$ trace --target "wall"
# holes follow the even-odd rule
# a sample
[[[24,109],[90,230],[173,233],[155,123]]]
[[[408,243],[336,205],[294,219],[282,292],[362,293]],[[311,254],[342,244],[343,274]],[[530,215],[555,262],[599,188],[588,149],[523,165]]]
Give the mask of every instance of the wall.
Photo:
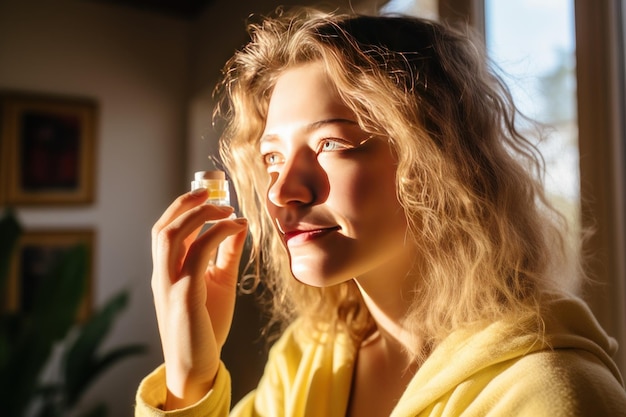
[[[97,398],[107,401],[111,409],[110,416],[131,416],[136,387],[140,378],[162,360],[149,284],[151,268],[149,236],[151,226],[182,186],[181,177],[186,125],[185,111],[186,103],[189,38],[188,22],[89,1],[67,0],[0,0],[0,89],[16,89],[36,92],[83,96],[95,99],[99,105],[99,116],[96,175],[96,202],[92,205],[74,208],[19,208],[18,214],[25,228],[75,227],[93,227],[97,234],[95,261],[95,303],[99,304],[124,287],[131,290],[131,303],[112,331],[107,346],[138,342],[150,345],[150,353],[118,364],[107,372],[89,392],[85,402],[93,404]]]

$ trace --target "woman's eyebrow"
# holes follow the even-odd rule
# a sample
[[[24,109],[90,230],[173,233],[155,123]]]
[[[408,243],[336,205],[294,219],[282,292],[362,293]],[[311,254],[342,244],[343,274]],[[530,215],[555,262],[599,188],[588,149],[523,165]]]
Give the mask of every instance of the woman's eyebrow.
[[[311,132],[321,128],[327,125],[336,124],[345,124],[353,126],[358,126],[357,122],[353,120],[342,118],[330,118],[313,122],[305,125],[299,128],[298,130],[304,132]],[[277,139],[279,135],[274,133],[267,133],[260,138],[259,143],[267,142],[271,142]]]
[[[348,119],[342,118],[329,118],[331,119],[326,119],[314,122],[304,127],[304,130],[309,131],[318,129],[326,125],[331,124],[347,124],[355,126],[358,125],[356,121]]]

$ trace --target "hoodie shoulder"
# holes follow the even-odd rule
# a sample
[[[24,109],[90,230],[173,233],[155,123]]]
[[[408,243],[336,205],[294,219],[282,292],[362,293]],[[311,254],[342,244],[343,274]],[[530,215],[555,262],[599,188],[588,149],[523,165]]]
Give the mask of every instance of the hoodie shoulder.
[[[538,351],[499,365],[503,368],[486,386],[477,399],[477,404],[484,404],[480,397],[490,402],[489,408],[497,415],[542,416],[626,416],[626,392],[620,381],[605,365],[603,361],[591,353],[584,350],[574,348]]]
[[[611,358],[617,347],[615,341],[603,331],[584,302],[578,299],[563,297],[555,297],[546,302],[544,312],[544,338],[538,337],[536,333],[519,326],[513,321],[494,322],[479,331],[457,331],[444,340],[433,352],[418,371],[398,404],[396,416],[420,415],[507,416],[537,417],[604,416],[626,416],[626,393],[619,370]]]
[[[588,306],[581,299],[568,297],[553,297],[546,305],[544,317],[546,345],[535,345],[524,354],[493,365],[500,370],[486,368],[485,372],[496,375],[486,387],[486,391],[493,389],[502,391],[493,397],[515,415],[554,416],[626,416],[626,393],[622,377],[611,357],[617,349],[616,341],[607,335],[597,321]]]

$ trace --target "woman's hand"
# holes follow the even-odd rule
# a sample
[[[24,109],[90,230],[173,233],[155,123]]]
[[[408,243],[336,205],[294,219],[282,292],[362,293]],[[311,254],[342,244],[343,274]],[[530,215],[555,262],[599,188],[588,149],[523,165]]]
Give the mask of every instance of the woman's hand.
[[[220,220],[196,239],[197,235],[206,221],[224,219],[232,213],[232,208],[204,204],[208,196],[205,188],[180,196],[164,213],[152,228],[152,247],[153,267],[152,286],[159,330],[164,354],[166,370],[166,381],[168,392],[165,409],[178,409],[195,403],[211,389],[219,366],[220,354],[231,326],[234,309],[239,264],[247,231],[246,219]]]

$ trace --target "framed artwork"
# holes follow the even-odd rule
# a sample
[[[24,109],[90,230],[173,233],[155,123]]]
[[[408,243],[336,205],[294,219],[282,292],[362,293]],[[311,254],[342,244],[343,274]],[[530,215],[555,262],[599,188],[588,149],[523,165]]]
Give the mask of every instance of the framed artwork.
[[[2,136],[2,117],[1,119],[2,112],[1,101],[0,104],[0,207],[5,206],[6,194],[6,188],[8,181],[8,171],[7,167],[8,163],[7,158],[4,157],[5,149],[5,145],[4,140]]]
[[[23,233],[19,240],[16,251],[11,263],[9,277],[7,285],[7,297],[5,301],[5,310],[13,312],[23,311],[27,312],[33,308],[34,296],[43,279],[51,279],[48,274],[56,265],[67,250],[77,244],[85,244],[88,250],[87,281],[84,298],[81,304],[77,317],[78,322],[84,321],[91,313],[93,293],[93,267],[94,239],[95,233],[89,229],[69,229],[67,230],[52,230],[30,231]]]
[[[7,205],[52,205],[57,204],[74,205],[91,203],[94,199],[94,175],[97,107],[94,100],[6,93],[0,97],[0,103],[2,111],[1,150],[3,183],[0,187],[1,202]]]

